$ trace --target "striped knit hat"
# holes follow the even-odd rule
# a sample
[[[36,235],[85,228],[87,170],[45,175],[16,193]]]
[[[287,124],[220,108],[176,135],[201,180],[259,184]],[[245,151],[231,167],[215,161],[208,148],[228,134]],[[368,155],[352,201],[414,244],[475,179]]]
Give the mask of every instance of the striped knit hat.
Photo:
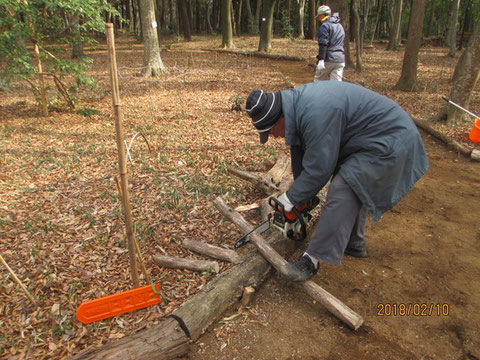
[[[260,143],[264,144],[267,142],[270,130],[277,121],[278,121],[282,114],[282,101],[280,92],[270,93],[266,93],[262,90],[257,89],[251,92],[248,97],[246,103],[246,112],[252,119],[253,124],[259,133],[260,137]]]

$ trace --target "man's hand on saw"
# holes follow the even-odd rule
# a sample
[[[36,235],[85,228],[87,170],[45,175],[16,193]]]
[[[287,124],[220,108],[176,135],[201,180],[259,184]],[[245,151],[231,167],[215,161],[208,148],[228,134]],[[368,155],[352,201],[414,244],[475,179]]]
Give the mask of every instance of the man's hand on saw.
[[[277,200],[283,205],[285,213],[286,212],[291,212],[294,206],[290,201],[287,196],[286,193],[284,193],[278,197]]]

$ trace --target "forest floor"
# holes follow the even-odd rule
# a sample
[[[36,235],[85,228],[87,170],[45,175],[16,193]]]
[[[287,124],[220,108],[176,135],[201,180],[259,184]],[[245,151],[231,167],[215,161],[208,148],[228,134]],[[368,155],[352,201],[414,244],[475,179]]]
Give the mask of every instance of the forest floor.
[[[86,49],[86,55],[94,60],[89,74],[97,80],[98,88],[76,93],[80,108],[99,111],[89,116],[69,113],[50,90],[53,111],[48,118],[42,117],[26,85],[15,82],[0,98],[0,252],[41,305],[34,308],[2,267],[0,282],[0,359],[63,359],[85,348],[99,346],[152,326],[198,291],[215,274],[163,269],[154,264],[151,256],[157,254],[202,258],[181,247],[182,239],[198,239],[229,248],[240,234],[210,204],[220,194],[232,206],[252,203],[262,196],[250,185],[227,174],[226,169],[231,166],[253,171],[264,171],[286,147],[279,139],[261,146],[246,114],[230,110],[256,88],[272,91],[285,89],[286,78],[298,85],[312,80],[316,42],[274,39],[272,53],[302,56],[304,61],[283,61],[205,51],[201,49],[218,49],[219,38],[200,37],[189,43],[169,41],[163,44],[162,59],[170,72],[154,80],[144,80],[138,75],[142,64],[143,46],[130,37],[118,37],[117,44],[120,90],[127,143],[139,131],[147,138],[152,151],[139,135],[133,144],[129,164],[132,204],[137,236],[153,280],[161,283],[167,303],[85,326],[75,320],[75,310],[82,302],[131,288],[122,219],[114,177],[117,172],[116,151],[105,42]],[[314,280],[365,317],[365,326],[353,333],[303,293],[274,275],[259,289],[249,310],[234,320],[215,323],[195,344],[190,359],[341,359],[345,358],[414,359],[479,359],[480,262],[476,255],[480,248],[480,228],[477,210],[480,204],[480,165],[465,159],[422,132],[431,163],[429,172],[394,210],[386,214],[378,224],[367,224],[367,241],[370,257],[364,261],[345,259],[341,267],[323,266]],[[410,93],[391,90],[400,74],[403,51],[386,52],[382,43],[365,51],[363,73],[347,69],[344,77],[395,99],[413,116],[426,120],[443,106],[442,95],[448,96],[456,59],[448,58],[444,47],[421,48],[418,73],[421,91]],[[432,313],[425,316],[379,316],[382,304],[433,304]],[[435,125],[466,144],[470,123],[452,130]],[[257,37],[234,38],[238,49],[255,50]],[[477,91],[472,98],[472,110],[480,108],[480,97]],[[249,245],[239,252],[251,251]]]

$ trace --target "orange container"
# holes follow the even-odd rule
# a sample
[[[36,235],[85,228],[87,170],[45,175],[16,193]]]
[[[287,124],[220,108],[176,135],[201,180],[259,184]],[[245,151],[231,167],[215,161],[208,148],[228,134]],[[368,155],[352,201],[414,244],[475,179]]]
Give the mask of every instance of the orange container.
[[[76,312],[77,320],[85,324],[101,320],[132,311],[160,303],[161,299],[159,295],[154,292],[151,285],[145,286],[108,296],[89,301],[81,304]],[[157,293],[160,289],[160,285],[156,284],[155,286]]]
[[[480,143],[480,119],[478,118],[477,118],[469,134],[469,139],[473,142]]]

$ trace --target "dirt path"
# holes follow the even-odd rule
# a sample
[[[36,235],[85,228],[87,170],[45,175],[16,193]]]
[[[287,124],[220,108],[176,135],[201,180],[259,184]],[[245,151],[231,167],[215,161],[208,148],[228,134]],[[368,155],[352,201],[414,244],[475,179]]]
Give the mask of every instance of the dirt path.
[[[365,317],[365,325],[354,333],[315,303],[300,289],[285,282],[275,274],[258,290],[250,311],[230,321],[218,322],[196,342],[189,358],[194,359],[361,359],[480,359],[480,283],[480,261],[478,255],[480,248],[480,166],[460,157],[426,134],[422,134],[428,151],[431,167],[427,174],[401,203],[385,215],[379,223],[368,222],[366,234],[370,257],[365,260],[345,258],[342,265],[338,267],[323,265],[314,280]],[[297,84],[309,81],[310,73],[305,66],[286,62],[277,62],[275,66]],[[410,315],[404,315],[400,304],[413,304]],[[415,315],[423,310],[425,316]],[[224,316],[234,314],[235,309]]]

